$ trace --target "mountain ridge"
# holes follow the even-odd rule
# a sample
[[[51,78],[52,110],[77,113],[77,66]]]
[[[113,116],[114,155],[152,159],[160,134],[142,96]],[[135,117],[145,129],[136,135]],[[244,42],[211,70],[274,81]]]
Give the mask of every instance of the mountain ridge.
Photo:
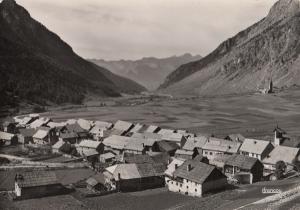
[[[162,58],[148,57],[144,57],[140,59],[136,60],[123,60],[125,59],[116,60],[92,59],[88,60],[96,64],[104,67],[108,69],[112,72],[121,76],[132,79],[140,84],[144,86],[149,90],[152,91],[158,88],[168,74],[183,64],[191,61],[200,59],[202,57],[199,55],[192,56],[189,52],[179,56],[174,56]]]
[[[263,87],[272,79],[278,87],[289,86],[299,83],[300,73],[297,68],[299,62],[298,58],[300,51],[298,39],[300,36],[299,22],[300,22],[298,0],[287,0],[288,2],[281,0],[276,3],[271,9],[268,15],[260,21],[256,23],[220,44],[215,50],[201,60],[183,65],[169,75],[160,89],[165,92],[182,94],[201,95],[254,92]],[[284,15],[275,20],[271,18],[279,12],[283,12]],[[282,11],[290,11],[294,11],[293,15]]]

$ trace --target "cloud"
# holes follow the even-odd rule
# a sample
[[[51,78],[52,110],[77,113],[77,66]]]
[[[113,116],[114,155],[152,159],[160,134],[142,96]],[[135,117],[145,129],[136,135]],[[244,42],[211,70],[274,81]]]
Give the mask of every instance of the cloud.
[[[223,41],[249,26],[265,16],[275,0],[155,0],[115,0],[111,1],[103,0],[17,0],[19,4],[23,5],[34,17],[60,36],[73,47],[74,50],[83,57],[111,59],[134,59],[146,56],[153,56],[162,57],[189,52],[195,54],[206,55]]]

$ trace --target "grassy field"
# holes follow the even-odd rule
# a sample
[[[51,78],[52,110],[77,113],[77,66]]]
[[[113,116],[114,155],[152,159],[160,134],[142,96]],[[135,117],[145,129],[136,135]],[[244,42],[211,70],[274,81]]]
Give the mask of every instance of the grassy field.
[[[82,107],[72,107],[56,108],[42,115],[53,118],[55,120],[60,121],[72,118],[83,118],[93,120],[103,120],[113,122],[119,119],[142,123],[159,125],[165,127],[186,129],[192,132],[199,133],[209,133],[221,136],[233,133],[241,133],[247,137],[259,137],[269,135],[271,136],[274,128],[277,124],[292,135],[300,136],[300,90],[295,89],[272,95],[258,95],[232,96],[226,96],[215,98],[188,98],[164,99],[149,101],[140,105],[127,105],[114,105],[103,107],[95,105],[98,103],[87,103],[87,105]]]

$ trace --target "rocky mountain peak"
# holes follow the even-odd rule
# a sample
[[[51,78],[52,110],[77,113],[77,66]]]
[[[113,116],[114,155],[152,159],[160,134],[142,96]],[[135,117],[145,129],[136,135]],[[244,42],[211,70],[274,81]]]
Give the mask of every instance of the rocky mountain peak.
[[[273,20],[272,22],[276,22],[286,18],[292,17],[300,13],[300,0],[280,0],[276,2],[270,10],[268,15],[266,19]]]

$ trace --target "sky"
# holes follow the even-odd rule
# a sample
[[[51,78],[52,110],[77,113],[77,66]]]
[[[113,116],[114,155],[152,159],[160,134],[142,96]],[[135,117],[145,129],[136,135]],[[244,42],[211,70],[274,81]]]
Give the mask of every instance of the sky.
[[[18,4],[24,6],[30,13],[32,17],[44,24],[47,28],[56,33],[65,41],[72,46],[73,50],[81,56],[85,58],[94,58],[110,60],[127,59],[138,59],[144,57],[165,57],[187,53],[198,54],[204,56],[211,52],[222,42],[266,16],[269,10],[276,0],[16,0]]]

